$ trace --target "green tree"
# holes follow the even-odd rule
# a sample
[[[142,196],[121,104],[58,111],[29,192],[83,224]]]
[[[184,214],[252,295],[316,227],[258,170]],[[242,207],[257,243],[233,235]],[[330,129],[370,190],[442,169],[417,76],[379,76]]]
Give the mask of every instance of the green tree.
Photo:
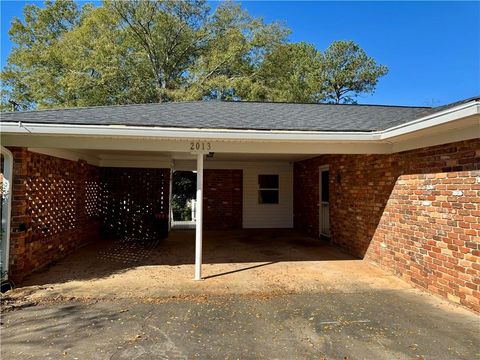
[[[364,50],[352,41],[335,41],[327,48],[322,57],[322,87],[326,93],[325,100],[329,102],[338,103],[356,103],[355,98],[360,94],[373,94],[379,78],[387,74],[388,70],[386,66],[377,64],[375,60],[367,55]]]
[[[388,70],[385,66],[377,64],[374,59],[368,56],[358,45],[351,41],[338,41],[331,44],[323,54],[312,45],[305,43],[283,44],[276,47],[274,51],[267,55],[258,73],[256,92],[250,97],[273,101],[304,102],[356,103],[355,99],[358,95],[373,93],[380,77],[385,76]]]
[[[322,100],[324,96],[323,90],[320,85],[321,71],[321,54],[312,44],[303,43],[286,44],[282,44],[278,46],[270,53],[266,57],[260,67],[258,74],[258,81],[261,85],[257,88],[257,92],[251,96],[253,99],[258,98],[271,101],[298,102],[317,102]]]
[[[158,95],[158,102],[172,100],[176,89],[180,88],[186,72],[193,63],[199,51],[204,45],[208,35],[204,29],[206,19],[209,9],[204,0],[182,1],[173,0],[159,1],[129,0],[108,1],[105,6],[112,9],[114,13],[118,14],[121,20],[121,26],[131,33],[146,53],[150,66],[151,73],[155,79],[156,91]]]
[[[248,99],[257,72],[266,55],[274,50],[276,46],[285,42],[290,30],[276,22],[267,25],[261,18],[253,18],[237,4],[232,2],[226,2],[219,5],[207,24],[206,29],[208,39],[197,60],[190,69],[189,86],[186,93],[188,98],[195,99],[211,98],[222,99]]]
[[[62,50],[62,59],[65,67],[69,69],[58,81],[64,90],[65,106],[87,106],[153,102],[157,101],[157,94],[155,90],[155,82],[149,71],[149,63],[145,53],[138,43],[129,33],[118,26],[120,20],[118,16],[105,7],[97,7],[85,6],[79,23],[77,27],[63,36],[59,43]]]
[[[56,105],[62,106],[65,102],[64,90],[58,80],[68,71],[62,60],[62,49],[58,45],[63,35],[73,29],[79,22],[80,12],[74,1],[46,1],[44,9],[34,5],[26,5],[23,10],[24,22],[17,18],[13,20],[9,33],[10,39],[15,45],[8,58],[8,62],[2,73],[2,99],[5,100],[7,96],[4,89],[8,88],[8,97],[13,99],[21,105],[22,109],[28,109],[36,106],[45,107]]]

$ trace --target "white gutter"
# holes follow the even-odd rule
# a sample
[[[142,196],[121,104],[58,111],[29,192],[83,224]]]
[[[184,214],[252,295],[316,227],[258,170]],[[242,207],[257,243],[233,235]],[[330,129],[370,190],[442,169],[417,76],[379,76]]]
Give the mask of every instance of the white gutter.
[[[441,125],[467,117],[480,114],[480,101],[473,101],[429,115],[403,124],[389,128],[380,132],[382,140],[410,133],[431,127]]]
[[[240,140],[261,140],[266,141],[270,140],[299,141],[312,140],[310,141],[323,140],[330,140],[334,141],[343,140],[372,140],[372,132],[358,133],[360,132],[322,132],[300,131],[250,130],[208,129],[198,129],[190,128],[186,129],[178,128],[142,127],[138,126],[94,125],[49,124],[27,123],[21,123],[21,127],[16,123],[2,123],[1,130],[2,133],[55,135],[106,136],[121,137],[125,136],[134,137],[179,139]]]
[[[183,139],[235,140],[240,141],[249,140],[272,141],[387,141],[391,138],[407,134],[431,127],[449,123],[470,116],[480,114],[480,101],[473,101],[414,120],[404,124],[380,131],[364,132],[342,131],[296,131],[274,130],[244,130],[222,129],[176,128],[111,125],[83,125],[61,124],[17,123],[1,123],[0,132],[8,134],[31,134],[110,137],[137,137],[150,138]]]

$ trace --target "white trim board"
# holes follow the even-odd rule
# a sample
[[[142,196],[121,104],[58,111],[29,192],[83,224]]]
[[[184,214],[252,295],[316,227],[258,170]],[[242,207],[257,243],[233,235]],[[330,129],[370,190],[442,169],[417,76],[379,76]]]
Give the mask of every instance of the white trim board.
[[[114,137],[100,137],[53,135],[2,134],[1,139],[3,146],[19,146],[37,148],[51,148],[54,143],[55,148],[67,149],[140,151],[159,152],[182,152],[190,155],[189,147],[192,140],[184,139],[173,140],[169,139]],[[311,141],[307,142],[297,141],[293,142],[269,141],[211,140],[214,153],[276,154],[299,154],[303,155],[333,153],[355,154],[376,153],[388,153],[391,149],[391,144],[384,142],[331,142]]]

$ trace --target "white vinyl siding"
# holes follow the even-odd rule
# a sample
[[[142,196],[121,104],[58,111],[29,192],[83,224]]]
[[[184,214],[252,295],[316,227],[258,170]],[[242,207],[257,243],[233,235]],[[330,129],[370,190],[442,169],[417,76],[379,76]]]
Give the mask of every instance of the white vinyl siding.
[[[293,168],[291,164],[287,163],[254,163],[253,166],[245,167],[243,173],[243,228],[293,228]],[[279,174],[279,204],[260,204],[258,200],[258,176],[264,174]]]

